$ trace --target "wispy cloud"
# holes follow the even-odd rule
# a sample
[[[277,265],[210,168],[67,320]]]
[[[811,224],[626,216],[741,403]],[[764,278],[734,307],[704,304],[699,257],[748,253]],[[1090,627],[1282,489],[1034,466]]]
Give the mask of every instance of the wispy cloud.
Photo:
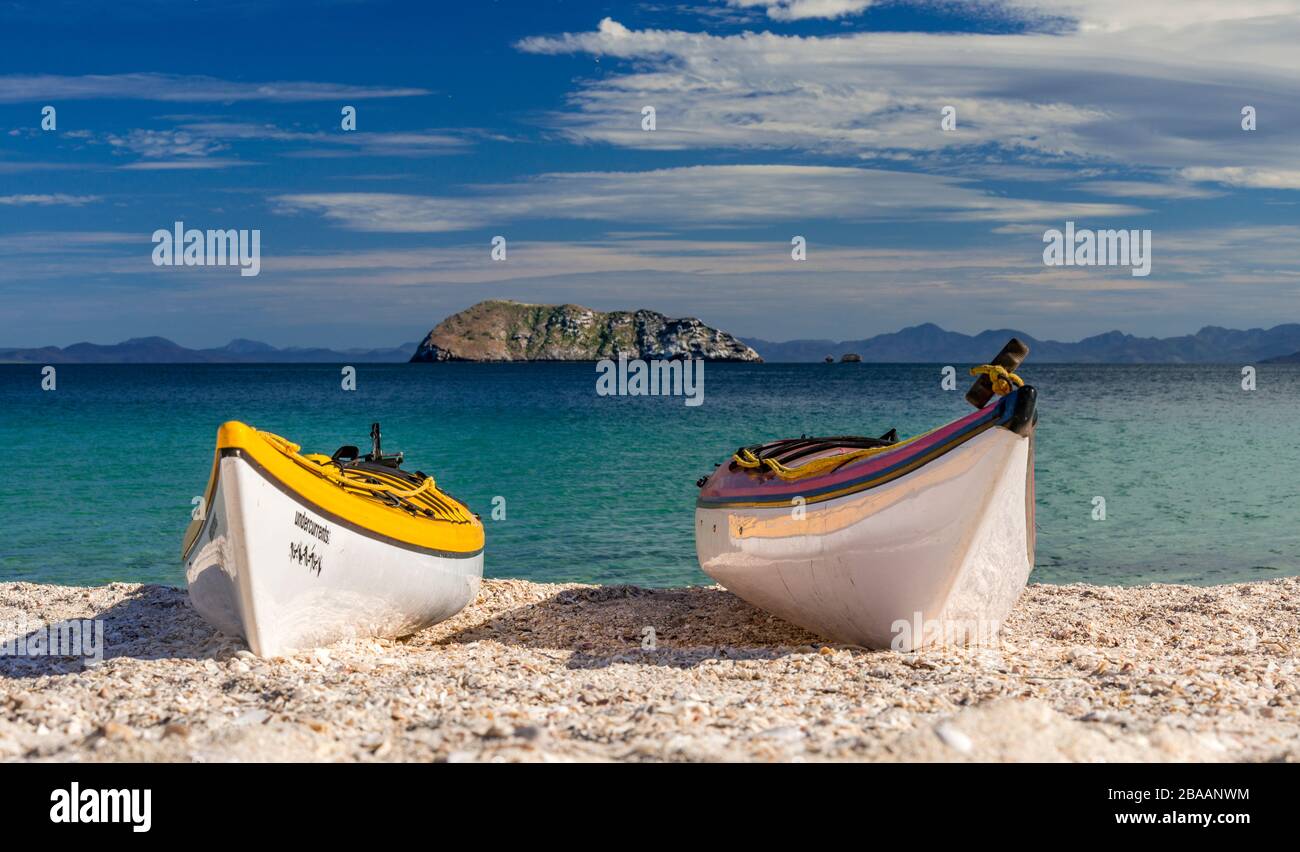
[[[9,206],[80,206],[101,201],[103,196],[93,195],[75,195],[57,193],[53,194],[38,194],[0,195],[0,205]]]
[[[351,230],[402,233],[459,231],[532,219],[651,223],[664,227],[708,227],[783,222],[799,228],[818,218],[857,222],[887,219],[943,220],[1003,222],[1142,214],[1143,208],[1123,204],[1045,201],[1009,198],[967,187],[960,179],[919,173],[846,167],[749,165],[741,166],[699,166],[636,172],[549,173],[524,182],[473,187],[463,196],[424,196],[388,193],[312,193],[280,195],[274,198],[283,212],[315,212]]]
[[[217,152],[226,147],[210,138],[183,130],[162,130],[134,129],[122,135],[110,134],[107,138],[108,143],[115,148],[149,158],[182,157],[203,157]]]
[[[1195,167],[1184,169],[1179,173],[1187,180],[1198,182],[1211,182],[1230,186],[1269,189],[1300,189],[1300,169],[1231,167]]]
[[[1031,19],[1046,18],[1071,20],[1081,31],[1117,32],[1136,29],[1175,30],[1193,26],[1300,14],[1300,0],[1236,0],[1230,3],[1219,0],[1144,0],[1140,3],[1129,0],[1000,0],[999,5]]]
[[[1167,183],[1133,180],[1094,180],[1076,184],[1075,189],[1082,192],[1116,198],[1151,199],[1206,199],[1222,196],[1222,192],[1181,182],[1173,181]]]
[[[350,132],[291,129],[265,123],[201,121],[180,124],[180,131],[215,145],[230,141],[266,141],[319,146],[335,146],[353,149],[361,153],[388,156],[420,156],[461,153],[472,144],[467,133],[432,130],[389,131],[379,132],[358,130]]]
[[[462,153],[471,147],[470,137],[477,134],[473,131],[450,132],[427,130],[378,132],[287,129],[268,123],[189,120],[170,129],[137,128],[115,133],[105,133],[86,130],[70,131],[63,135],[87,146],[107,145],[114,154],[141,158],[117,167],[128,170],[167,170],[216,169],[259,164],[234,156],[234,149],[243,143],[278,143],[299,148],[280,152],[288,156],[368,156],[415,157]],[[40,164],[14,165],[13,171],[37,170]],[[6,165],[0,161],[0,172]]]
[[[1295,226],[1201,230],[1158,236],[1155,275],[1134,279],[1123,269],[1066,269],[1042,267],[1040,234],[1014,234],[974,248],[869,248],[814,244],[808,262],[794,263],[782,243],[750,240],[606,239],[559,243],[527,240],[512,242],[509,263],[492,263],[486,242],[429,248],[273,253],[264,256],[262,275],[253,280],[218,276],[219,270],[197,270],[183,279],[188,286],[150,290],[149,307],[161,317],[202,304],[206,288],[219,281],[225,300],[236,299],[242,310],[290,328],[304,322],[302,299],[346,313],[355,304],[358,280],[365,282],[367,296],[414,323],[403,335],[416,336],[445,312],[494,295],[536,301],[573,301],[608,307],[642,306],[652,293],[656,309],[701,316],[734,332],[776,339],[804,336],[855,338],[916,322],[933,321],[970,332],[989,327],[1051,328],[1055,337],[1079,337],[1113,328],[1184,333],[1210,322],[1241,327],[1259,323],[1261,305],[1276,305],[1279,319],[1288,316],[1283,306],[1300,278],[1300,231]],[[98,294],[169,274],[150,266],[145,236],[138,235],[113,256],[61,253],[58,237],[24,247],[0,240],[0,246],[22,260],[28,253],[54,251],[58,274],[94,280]],[[32,283],[31,276],[0,268],[0,280]],[[796,295],[801,311],[791,311],[791,295]],[[1247,257],[1233,247],[1253,246]]]
[[[838,18],[858,14],[874,4],[875,0],[726,0],[728,5],[739,8],[761,7],[772,20],[788,21],[818,18]]]
[[[244,167],[262,165],[258,162],[229,158],[192,158],[188,159],[164,160],[142,160],[120,165],[119,169],[128,171],[215,170],[236,167]]]
[[[141,245],[141,234],[126,232],[100,231],[30,231],[0,235],[0,249],[7,253],[32,255],[53,254],[62,254],[70,252],[97,252],[116,245]]]
[[[1016,1],[1013,12],[1077,16],[1077,27],[1065,33],[1034,32],[1010,34],[862,32],[821,38],[750,31],[733,35],[649,29],[634,30],[606,17],[594,31],[522,39],[517,47],[535,54],[581,53],[624,61],[578,83],[566,110],[549,115],[549,124],[576,141],[652,150],[768,150],[882,161],[904,159],[935,169],[971,152],[1021,166],[1027,162],[1121,166],[1149,172],[1155,182],[1178,178],[1176,168],[1284,169],[1292,163],[1300,116],[1291,106],[1300,100],[1300,0],[1263,0],[1238,4]],[[1250,134],[1240,128],[1240,109],[1254,105],[1269,131]],[[644,104],[657,108],[657,129],[643,131],[639,113]],[[956,108],[956,129],[941,130],[940,110],[949,105]]]
[[[84,170],[92,167],[69,163],[22,161],[12,162],[0,161],[0,173],[20,173],[40,171],[55,171]]]
[[[144,100],[192,103],[197,102],[228,103],[246,101],[284,102],[354,100],[421,96],[430,94],[430,90],[413,87],[388,87],[293,81],[250,83],[225,80],[213,77],[154,73],[130,73],[126,74],[69,76],[45,74],[17,74],[0,76],[0,101],[9,103],[60,100]]]
[[[775,339],[810,336],[852,339],[914,322],[933,321],[965,331],[1011,326],[1068,339],[1119,327],[1147,333],[1187,333],[1208,322],[1239,327],[1259,325],[1263,316],[1286,320],[1300,273],[1300,227],[1279,225],[1157,233],[1154,273],[1149,279],[1134,278],[1123,268],[1063,269],[1041,265],[1041,229],[1002,235],[975,246],[909,248],[826,245],[813,240],[808,262],[794,263],[784,242],[747,239],[651,238],[641,236],[553,242],[522,239],[511,243],[508,263],[491,262],[486,241],[433,247],[352,250],[282,249],[264,254],[262,275],[255,279],[232,278],[221,269],[195,268],[180,276],[151,266],[147,233],[46,232],[0,236],[0,250],[13,261],[0,267],[0,279],[8,286],[48,288],[46,281],[70,276],[95,285],[75,309],[108,308],[125,293],[149,293],[140,310],[161,328],[179,311],[215,310],[205,299],[212,286],[220,286],[224,304],[238,303],[240,315],[256,315],[268,328],[287,329],[353,311],[359,281],[365,281],[367,298],[387,305],[386,315],[408,317],[391,342],[421,334],[443,314],[489,296],[553,302],[572,301],[607,307],[649,306],[681,315],[696,315],[734,332]],[[40,300],[15,299],[10,306],[16,317],[39,325]],[[303,300],[322,307],[322,314],[303,313]]]

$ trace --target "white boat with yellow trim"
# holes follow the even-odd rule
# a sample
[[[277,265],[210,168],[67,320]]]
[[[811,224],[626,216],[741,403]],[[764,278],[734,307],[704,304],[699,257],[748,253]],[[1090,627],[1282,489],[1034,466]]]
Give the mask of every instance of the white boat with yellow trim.
[[[1012,372],[1029,351],[1025,345],[1013,339],[992,363],[971,371],[981,376],[966,397],[978,411],[902,442],[893,430],[879,438],[844,436],[787,439],[743,447],[701,482],[696,511],[697,556],[702,569],[719,583],[751,603],[821,635],[865,647],[913,650],[927,644],[972,642],[993,636],[1026,584],[1034,559],[1033,433],[1037,422],[1036,391]]]
[[[402,454],[383,454],[378,423],[372,427],[372,452],[363,456],[355,446],[344,446],[331,455],[301,453],[299,445],[233,420],[220,426],[211,476],[197,516],[186,531],[181,553],[194,608],[220,631],[244,637],[255,655],[271,656],[318,647],[352,637],[397,637],[449,618],[475,599],[483,571],[484,530],[480,520],[462,503],[438,488],[431,476],[401,470]]]

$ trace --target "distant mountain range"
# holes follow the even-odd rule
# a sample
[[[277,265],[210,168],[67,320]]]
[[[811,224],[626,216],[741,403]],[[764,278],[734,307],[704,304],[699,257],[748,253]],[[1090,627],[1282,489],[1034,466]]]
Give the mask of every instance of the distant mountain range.
[[[133,338],[113,345],[79,343],[64,347],[46,347],[22,349],[0,349],[0,363],[28,363],[51,364],[82,363],[342,363],[406,362],[417,349],[415,341],[390,349],[351,349],[339,351],[322,348],[277,348],[265,343],[242,339],[234,340],[222,347],[209,349],[189,349],[162,337]]]
[[[1300,324],[1287,324],[1268,329],[1237,330],[1208,326],[1192,335],[1167,338],[1141,338],[1114,330],[1075,342],[1043,341],[1016,329],[987,330],[973,336],[949,331],[929,323],[856,341],[796,340],[782,343],[753,339],[743,339],[769,362],[813,362],[832,357],[838,362],[844,354],[858,354],[864,362],[977,363],[991,358],[1010,337],[1017,337],[1031,347],[1031,362],[1102,363],[1240,363],[1300,361]]]
[[[768,362],[819,362],[829,356],[839,362],[844,354],[858,354],[864,362],[977,363],[989,359],[1013,335],[1030,345],[1032,363],[1300,363],[1300,324],[1287,324],[1268,329],[1237,330],[1208,326],[1192,335],[1167,338],[1142,338],[1114,331],[1073,342],[1041,340],[1014,329],[987,330],[973,336],[946,330],[929,323],[855,341],[799,340],[784,342],[742,339]],[[162,337],[137,338],[113,345],[81,343],[61,348],[0,349],[0,363],[368,363],[409,361],[420,347],[414,342],[388,349],[277,348],[261,342],[239,339],[215,349],[188,349]]]

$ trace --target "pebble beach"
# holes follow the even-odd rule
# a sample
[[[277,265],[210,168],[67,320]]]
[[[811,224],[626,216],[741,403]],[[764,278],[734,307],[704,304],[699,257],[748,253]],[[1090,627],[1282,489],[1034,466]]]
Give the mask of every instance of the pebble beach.
[[[1132,588],[1034,584],[1024,592],[996,645],[896,653],[831,644],[750,606],[719,587],[652,589],[485,580],[478,601],[448,622],[397,641],[360,640],[281,658],[258,659],[239,640],[216,633],[190,608],[185,590],[155,585],[115,584],[91,588],[14,583],[0,584],[0,625],[100,618],[106,625],[103,662],[48,656],[0,656],[0,761],[1084,761],[1300,761],[1300,577],[1211,587],[1156,585]]]

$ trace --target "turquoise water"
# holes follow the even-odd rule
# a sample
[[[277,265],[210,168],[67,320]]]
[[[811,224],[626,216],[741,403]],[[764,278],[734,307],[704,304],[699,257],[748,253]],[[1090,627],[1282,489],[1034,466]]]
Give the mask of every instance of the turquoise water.
[[[961,393],[940,391],[938,365],[708,364],[703,406],[687,408],[680,397],[600,397],[592,364],[358,365],[357,391],[341,391],[339,367],[320,365],[60,366],[57,391],[41,391],[39,367],[0,365],[0,426],[9,461],[0,500],[3,528],[0,579],[84,584],[120,580],[183,584],[178,550],[194,497],[205,488],[218,423],[239,418],[327,454],[344,442],[366,446],[369,423],[382,421],[386,450],[405,450],[408,468],[424,470],[486,519],[488,576],[666,585],[706,582],[693,557],[694,481],[743,443],[804,433],[912,434],[967,413]],[[1021,371],[1040,391],[1037,581],[1130,584],[1153,581],[1211,583],[1300,574],[1300,366],[1261,366],[1255,392],[1240,389],[1240,366],[1046,366]],[[1106,520],[1092,520],[1094,496],[1106,499]],[[505,498],[506,519],[489,519],[496,496]]]

